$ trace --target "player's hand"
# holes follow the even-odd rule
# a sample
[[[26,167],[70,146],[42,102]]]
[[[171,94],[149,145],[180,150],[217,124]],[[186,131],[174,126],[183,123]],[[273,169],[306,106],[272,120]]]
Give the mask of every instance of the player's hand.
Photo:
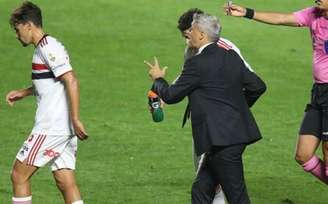
[[[226,15],[227,15],[239,17],[244,17],[246,14],[246,9],[244,7],[234,4],[233,4],[230,6],[229,7],[226,3],[224,6],[224,9]]]
[[[73,120],[72,123],[73,121],[73,126],[76,136],[81,140],[85,140],[89,137],[88,136],[85,130],[83,123],[79,120]]]
[[[13,90],[15,91],[10,91],[6,96],[6,102],[11,106],[13,106],[16,100],[17,101],[23,99],[26,95],[25,96],[24,90]]]
[[[158,78],[164,78],[166,73],[166,69],[169,67],[165,67],[161,68],[158,61],[156,57],[154,57],[154,64],[149,63],[148,61],[144,61],[144,62],[149,68],[149,72],[148,72],[151,79],[154,80]]]

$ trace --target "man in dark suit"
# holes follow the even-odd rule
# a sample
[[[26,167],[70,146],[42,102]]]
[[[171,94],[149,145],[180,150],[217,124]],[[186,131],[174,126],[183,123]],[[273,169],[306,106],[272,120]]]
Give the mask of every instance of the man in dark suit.
[[[229,204],[250,204],[244,179],[242,159],[242,155],[247,145],[255,142],[262,138],[254,119],[249,109],[266,89],[264,82],[256,75],[247,68],[239,56],[232,50],[227,50],[216,45],[219,38],[220,26],[216,17],[205,14],[195,14],[191,29],[186,34],[190,41],[190,45],[198,50],[197,54],[185,62],[181,75],[174,84],[170,85],[164,80],[166,68],[161,69],[156,58],[154,64],[144,62],[150,67],[149,74],[154,83],[152,88],[166,104],[172,104],[180,102],[188,95],[189,101],[185,116],[191,115],[192,130],[195,148],[197,155],[205,153],[202,163],[192,187],[192,204],[211,204],[215,194],[215,189],[218,184],[222,186]]]

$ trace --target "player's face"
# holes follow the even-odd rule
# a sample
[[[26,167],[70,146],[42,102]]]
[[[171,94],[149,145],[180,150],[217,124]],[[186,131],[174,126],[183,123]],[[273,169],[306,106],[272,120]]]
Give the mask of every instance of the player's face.
[[[24,47],[32,43],[32,34],[31,27],[29,23],[25,23],[27,24],[16,24],[14,30],[15,28],[16,33],[16,37],[21,43]]]
[[[328,0],[316,0],[315,2],[318,8],[320,8],[320,9],[328,11]]]
[[[190,29],[187,29],[183,31],[182,34],[182,35],[184,38],[187,46],[190,47],[190,40],[188,36],[189,32],[190,34]]]
[[[186,35],[187,36],[189,40],[188,42],[188,46],[191,48],[199,48],[201,41],[203,38],[203,34],[198,28],[196,25],[192,24],[192,27],[191,27]]]

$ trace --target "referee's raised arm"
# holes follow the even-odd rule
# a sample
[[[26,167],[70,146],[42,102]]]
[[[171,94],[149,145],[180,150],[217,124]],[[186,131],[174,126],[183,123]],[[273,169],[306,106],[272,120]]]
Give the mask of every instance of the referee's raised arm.
[[[296,18],[293,13],[289,13],[271,12],[262,12],[256,11],[253,9],[244,7],[234,4],[233,4],[229,6],[225,3],[224,8],[225,14],[229,16],[242,17],[255,20],[263,23],[275,25],[297,26],[299,26],[299,25]]]

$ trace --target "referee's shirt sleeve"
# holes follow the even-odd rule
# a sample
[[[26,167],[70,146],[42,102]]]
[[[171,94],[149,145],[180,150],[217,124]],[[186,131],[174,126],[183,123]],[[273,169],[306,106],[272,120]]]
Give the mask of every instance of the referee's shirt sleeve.
[[[57,41],[55,42],[49,43],[48,45],[43,47],[41,50],[43,57],[45,62],[56,78],[60,77],[62,75],[70,71],[72,71],[72,67],[70,63],[69,56],[65,48],[62,44]]]
[[[299,25],[299,26],[303,26],[310,27],[312,22],[315,18],[315,7],[311,7],[298,11],[294,12],[293,14],[296,18],[297,22]]]

